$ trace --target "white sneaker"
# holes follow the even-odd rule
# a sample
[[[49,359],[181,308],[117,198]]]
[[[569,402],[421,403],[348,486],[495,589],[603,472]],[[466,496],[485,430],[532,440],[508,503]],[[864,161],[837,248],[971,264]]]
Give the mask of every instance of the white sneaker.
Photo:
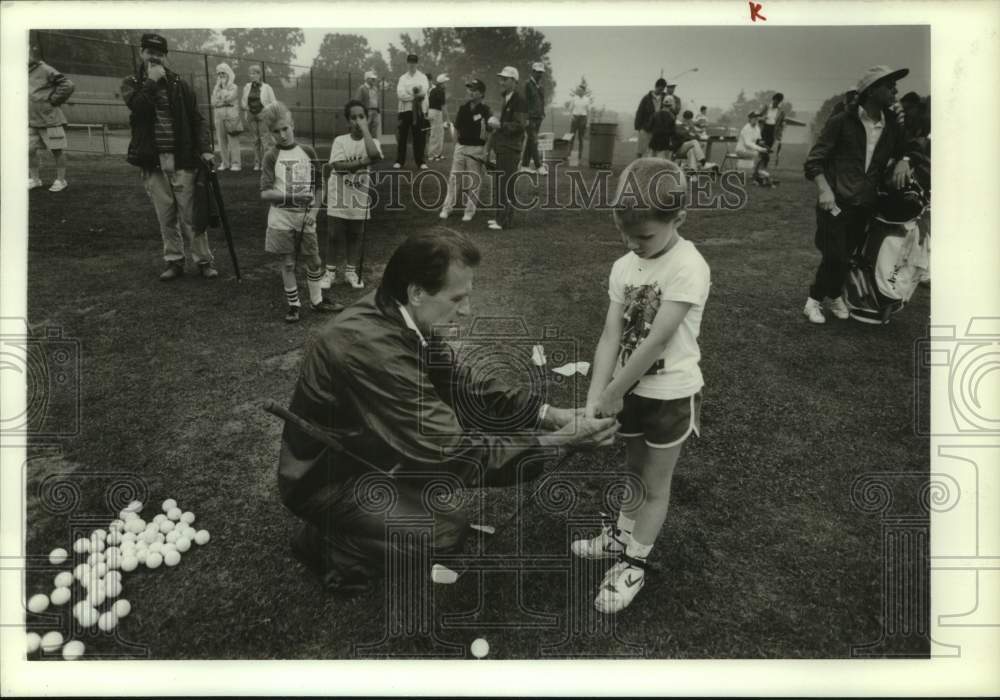
[[[548,175],[548,171],[547,167],[543,164],[536,171],[538,175],[543,176]]]
[[[450,211],[442,209],[439,214],[439,218],[443,220],[447,219],[449,215]]]
[[[429,166],[425,163],[421,163],[419,167],[420,170],[425,170],[429,169]]]
[[[837,297],[837,298],[830,300],[827,307],[833,314],[837,318],[841,320],[846,320],[850,316],[849,311],[842,297]]]
[[[519,173],[532,173],[537,172],[531,168],[527,166],[521,166],[518,170]]]
[[[57,179],[52,184],[49,189],[50,192],[58,192],[64,190],[68,187],[68,182],[64,179],[61,180]]]
[[[474,214],[472,213],[465,213],[462,218],[463,223],[464,222],[469,222],[473,220]]]
[[[325,290],[329,290],[335,282],[336,273],[328,269],[327,269],[324,274],[323,278],[321,279],[320,284],[321,289]]]
[[[29,178],[28,185],[28,189],[30,190],[38,188],[44,186],[42,180],[37,178]]]
[[[231,166],[230,170],[234,172],[240,172],[241,170],[241,166],[234,165],[232,166]]]
[[[643,569],[631,565],[627,562],[619,562],[606,573],[594,602],[594,606],[599,612],[607,614],[614,614],[626,608],[644,586],[645,578]]]
[[[490,219],[487,223],[487,227],[492,230],[502,230],[502,226],[494,219]]]
[[[359,277],[356,271],[347,270],[344,275],[345,280],[353,289],[360,289],[364,288],[364,282]]]
[[[401,168],[401,164],[397,162],[395,162],[392,167],[394,168],[392,169],[399,169]]]
[[[571,551],[575,556],[586,559],[599,559],[616,558],[624,551],[626,544],[618,536],[622,533],[612,524],[607,524],[595,538],[577,540],[571,543]]]
[[[810,297],[807,300],[803,312],[810,322],[817,324],[821,324],[825,323],[825,316],[823,315],[820,302]]]
[[[260,171],[261,167],[259,164],[255,164],[253,167],[253,171]]]

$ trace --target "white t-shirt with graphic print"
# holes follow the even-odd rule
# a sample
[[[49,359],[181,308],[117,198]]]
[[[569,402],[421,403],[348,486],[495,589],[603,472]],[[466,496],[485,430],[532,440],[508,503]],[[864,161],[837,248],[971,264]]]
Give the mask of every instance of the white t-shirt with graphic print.
[[[616,373],[622,368],[632,353],[646,338],[663,301],[685,302],[691,305],[677,329],[669,340],[661,357],[662,367],[642,376],[633,393],[642,397],[661,400],[686,398],[698,392],[704,384],[699,364],[700,350],[697,342],[704,308],[710,290],[710,268],[693,243],[682,238],[668,252],[656,259],[643,259],[631,252],[618,259],[613,265],[609,280],[610,301],[624,305],[623,327]]]
[[[370,217],[369,189],[371,185],[370,169],[366,167],[352,172],[331,172],[329,183],[327,207],[329,216],[352,220],[365,220]],[[360,162],[368,157],[364,139],[355,139],[349,134],[344,134],[335,139],[331,148],[329,163],[340,162]],[[376,139],[375,143],[379,151],[379,157],[382,157],[381,147]]]

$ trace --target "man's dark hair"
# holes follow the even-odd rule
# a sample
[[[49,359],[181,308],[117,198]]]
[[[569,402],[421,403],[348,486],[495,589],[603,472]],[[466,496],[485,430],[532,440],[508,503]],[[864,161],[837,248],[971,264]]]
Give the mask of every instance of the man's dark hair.
[[[775,101],[779,102],[779,103],[784,100],[784,96],[782,93],[778,92],[779,93],[775,93],[772,97],[772,102]]]
[[[921,101],[919,94],[914,91],[910,91],[902,96],[899,101],[904,105],[909,104],[918,105]]]
[[[359,100],[355,99],[350,99],[345,105],[344,109],[344,113],[345,119],[350,120],[350,112],[352,108],[357,106],[363,108],[365,116],[368,117],[368,107]]]
[[[692,114],[694,113],[689,110],[685,110],[681,116],[685,119],[692,119],[694,115]]]
[[[699,111],[702,112],[706,111],[707,110],[707,106],[704,106],[704,105],[700,107]]]
[[[464,234],[439,228],[429,230],[411,235],[394,251],[385,268],[378,292],[379,299],[384,303],[393,302],[405,305],[408,301],[408,286],[415,283],[430,294],[437,294],[444,285],[449,267],[456,262],[466,266],[477,266],[480,261],[480,252],[474,243]]]
[[[659,78],[655,83],[655,87],[666,87],[667,83],[665,79],[661,78]]]

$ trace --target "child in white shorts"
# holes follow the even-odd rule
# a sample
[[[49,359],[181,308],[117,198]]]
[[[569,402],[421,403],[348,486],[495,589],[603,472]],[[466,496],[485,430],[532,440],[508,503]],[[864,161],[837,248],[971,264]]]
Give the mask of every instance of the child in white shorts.
[[[621,175],[614,211],[614,220],[630,252],[615,261],[609,279],[610,305],[595,355],[586,411],[588,416],[619,416],[619,434],[627,440],[627,467],[641,483],[638,498],[624,504],[617,520],[592,539],[574,541],[572,553],[583,558],[619,560],[607,571],[594,604],[603,613],[615,613],[628,606],[644,584],[646,562],[666,517],[673,473],[683,445],[692,432],[699,435],[702,380],[697,339],[710,285],[710,268],[692,243],[680,237],[678,230],[685,220],[686,182],[680,167],[661,158],[640,158],[629,165]]]

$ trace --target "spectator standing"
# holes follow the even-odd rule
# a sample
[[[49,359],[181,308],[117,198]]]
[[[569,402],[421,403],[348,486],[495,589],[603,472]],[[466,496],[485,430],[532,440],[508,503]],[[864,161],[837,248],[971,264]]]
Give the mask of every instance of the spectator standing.
[[[771,104],[762,108],[761,113],[763,117],[763,122],[761,125],[761,137],[765,146],[770,150],[774,148],[775,144],[780,144],[784,126],[785,116],[785,112],[780,106],[784,99],[784,95],[779,92],[772,96]]]
[[[397,144],[397,159],[393,166],[396,170],[406,164],[406,150],[411,134],[413,141],[412,147],[414,160],[420,169],[427,169],[424,159],[425,140],[424,121],[424,103],[429,91],[429,82],[426,74],[417,70],[419,59],[417,55],[411,53],[407,58],[407,71],[399,79],[397,84],[398,110],[399,114]]]
[[[265,150],[271,147],[271,138],[269,132],[261,123],[260,115],[264,108],[277,101],[271,86],[263,81],[263,73],[261,67],[253,64],[248,70],[250,81],[244,87],[242,97],[242,106],[247,127],[253,140],[254,163],[253,170],[259,172]]]
[[[570,103],[572,140],[569,147],[571,153],[575,142],[578,153],[578,160],[583,161],[583,144],[585,136],[589,112],[593,104],[593,97],[587,93],[585,85],[579,85]]]
[[[637,132],[637,159],[645,156],[650,143],[651,133],[651,123],[654,116],[659,113],[663,106],[667,81],[660,77],[655,83],[654,88],[641,99],[634,118],[634,127]]]
[[[142,36],[140,54],[142,61],[135,74],[124,79],[120,88],[122,97],[130,112],[131,137],[127,154],[127,162],[141,168],[145,188],[153,204],[159,223],[167,267],[159,279],[169,281],[183,275],[186,242],[203,278],[214,278],[218,276],[208,242],[207,223],[196,219],[195,181],[197,172],[215,159],[210,146],[209,125],[198,109],[194,91],[181,77],[163,65],[168,49],[166,40],[160,35],[148,32]]]
[[[545,99],[542,83],[545,73],[545,68],[543,62],[534,62],[531,67],[531,76],[525,84],[524,94],[528,120],[527,125],[527,138],[520,170],[524,172],[536,172],[540,175],[546,175],[548,171],[541,159],[538,147],[538,136],[545,114]],[[533,162],[535,170],[528,166]]]
[[[381,112],[379,103],[378,76],[374,70],[367,70],[364,76],[364,80],[356,92],[355,99],[367,107],[369,123],[369,132],[375,140],[380,142],[382,134],[382,123]]]
[[[676,127],[676,116],[665,101],[658,110],[648,121],[649,138],[648,143],[648,156],[670,160],[672,155],[672,149],[674,144]]]
[[[67,188],[65,157],[64,152],[67,145],[65,128],[67,121],[61,107],[73,93],[75,86],[67,77],[38,58],[38,47],[32,42],[28,67],[29,93],[28,111],[29,139],[29,190],[44,186],[40,177],[40,151],[47,149],[53,154],[56,170],[56,177],[49,189],[50,192],[59,192]]]
[[[221,155],[221,169],[236,171],[241,171],[241,152],[240,135],[243,130],[239,107],[238,91],[233,70],[225,63],[219,63],[216,70],[217,81],[212,94],[212,102],[217,138]]]
[[[666,91],[664,98],[664,102],[676,116],[677,115],[681,114],[682,106],[681,98],[673,93],[678,84],[668,82],[665,87]]]
[[[449,80],[449,76],[445,73],[440,73],[435,80],[435,86],[430,90],[428,98],[428,114],[430,125],[430,136],[427,154],[428,160],[433,161],[443,160],[444,129],[449,120],[446,105],[446,84]]]
[[[447,219],[452,209],[464,201],[464,209],[463,222],[471,221],[475,214],[479,188],[483,180],[487,126],[491,116],[491,110],[483,103],[486,87],[481,80],[473,80],[466,84],[468,101],[460,106],[455,121],[457,136],[445,203],[439,215],[441,219]]]
[[[517,69],[507,65],[498,75],[502,97],[500,116],[492,116],[488,123],[495,132],[492,139],[492,144],[495,151],[498,175],[494,182],[494,194],[496,201],[496,215],[488,221],[488,227],[494,231],[512,227],[514,213],[513,204],[516,181],[516,172],[524,150],[527,120],[526,106],[522,97],[517,91],[519,76]]]

